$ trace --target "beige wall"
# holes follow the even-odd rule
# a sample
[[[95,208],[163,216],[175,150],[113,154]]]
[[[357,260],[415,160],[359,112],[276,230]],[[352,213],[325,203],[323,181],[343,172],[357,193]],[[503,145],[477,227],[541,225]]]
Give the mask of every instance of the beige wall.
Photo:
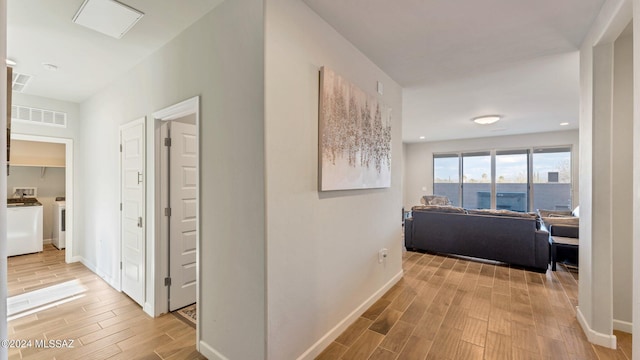
[[[268,360],[312,358],[367,308],[362,306],[382,295],[385,287],[393,282],[401,271],[402,144],[401,140],[402,114],[401,87],[390,78],[300,0],[272,0],[266,2],[266,162],[267,210]],[[318,125],[319,71],[321,66],[329,67],[369,94],[373,95],[392,108],[392,176],[390,188],[362,190],[318,192]],[[379,248],[389,248],[389,257],[385,265],[377,263]],[[376,81],[384,83],[384,96],[376,95]]]
[[[404,164],[405,168],[404,189],[404,209],[410,209],[413,205],[418,205],[421,196],[433,193],[433,154],[437,153],[500,149],[519,149],[535,147],[560,146],[570,145],[572,149],[572,177],[573,181],[572,198],[573,206],[578,205],[579,183],[579,153],[578,130],[554,132],[470,139],[447,141],[405,144],[406,151]]]

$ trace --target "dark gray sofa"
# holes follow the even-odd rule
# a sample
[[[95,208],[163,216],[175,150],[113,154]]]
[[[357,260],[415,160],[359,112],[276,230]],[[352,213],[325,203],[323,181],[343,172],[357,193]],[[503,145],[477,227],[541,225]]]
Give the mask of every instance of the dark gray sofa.
[[[485,215],[431,211],[422,211],[414,208],[412,218],[405,220],[405,244],[407,248],[439,253],[461,255],[498,261],[543,271],[547,270],[549,259],[549,235],[547,231],[537,229],[537,221],[535,217],[518,217]]]

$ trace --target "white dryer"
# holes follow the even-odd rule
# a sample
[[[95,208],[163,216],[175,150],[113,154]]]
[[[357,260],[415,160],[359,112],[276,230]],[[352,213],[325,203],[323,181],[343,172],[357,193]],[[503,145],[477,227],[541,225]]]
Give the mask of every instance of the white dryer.
[[[55,201],[53,208],[53,232],[52,243],[56,248],[61,249],[65,249],[65,241],[66,219],[66,204],[64,200],[62,201]]]

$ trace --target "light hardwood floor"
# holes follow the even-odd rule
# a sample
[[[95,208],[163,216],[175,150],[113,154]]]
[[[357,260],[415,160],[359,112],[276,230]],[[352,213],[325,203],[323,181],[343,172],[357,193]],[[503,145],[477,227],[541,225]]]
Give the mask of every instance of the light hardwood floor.
[[[140,307],[125,295],[116,291],[95,274],[79,263],[68,264],[64,263],[64,251],[56,250],[52,245],[46,245],[42,253],[8,258],[8,287],[9,297],[19,295],[26,298],[36,293],[40,298],[49,296],[51,301],[60,298],[59,305],[8,321],[8,328],[10,340],[32,340],[31,347],[9,349],[9,359],[67,359],[206,359],[195,350],[195,330],[170,314],[153,319],[145,314]],[[47,349],[35,348],[35,340],[73,340],[73,348],[55,348],[56,344]],[[59,294],[54,289],[67,284],[77,292],[76,297],[69,297],[75,293]]]
[[[558,271],[542,274],[509,267],[429,254],[407,252],[403,257],[404,278],[371,307],[317,357],[322,360],[351,359],[393,360],[432,359],[601,359],[631,359],[631,335],[617,331],[618,349],[613,350],[589,344],[577,321],[575,308],[578,297],[577,273],[571,273],[559,264]]]

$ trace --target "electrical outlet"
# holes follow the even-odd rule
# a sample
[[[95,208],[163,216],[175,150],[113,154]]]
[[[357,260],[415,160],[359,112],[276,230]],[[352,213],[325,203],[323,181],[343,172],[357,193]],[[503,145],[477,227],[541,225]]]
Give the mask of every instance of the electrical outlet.
[[[383,248],[379,250],[378,262],[381,263],[385,262],[385,261],[388,256],[388,250],[387,248]]]

